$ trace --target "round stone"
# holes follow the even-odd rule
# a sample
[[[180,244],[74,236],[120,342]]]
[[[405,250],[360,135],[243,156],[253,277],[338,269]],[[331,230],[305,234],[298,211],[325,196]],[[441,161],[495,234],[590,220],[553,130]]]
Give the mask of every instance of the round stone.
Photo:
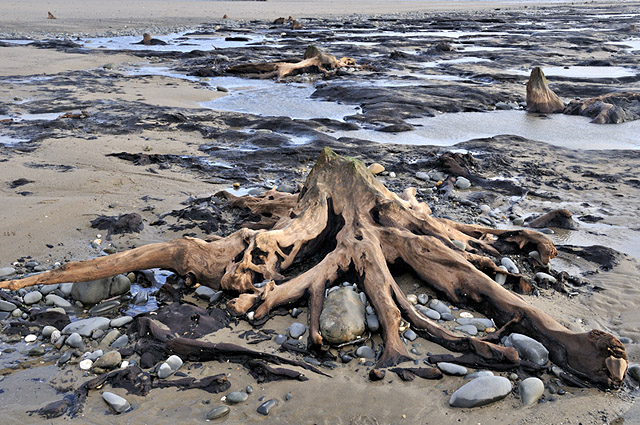
[[[282,334],[278,334],[275,339],[275,343],[279,345],[280,345],[284,344],[287,340],[287,336]]]
[[[46,325],[48,326],[44,326],[41,332],[42,337],[45,338],[50,338],[54,331],[58,331],[57,330],[54,326]]]
[[[79,348],[83,347],[83,341],[81,336],[77,333],[73,333],[66,339],[65,343],[69,346],[75,348]]]
[[[486,405],[502,399],[510,393],[512,388],[511,382],[506,378],[498,376],[487,376],[474,379],[469,382],[454,392],[449,402],[450,406],[457,407],[468,408]]]
[[[93,362],[89,359],[84,359],[86,360],[82,360],[79,364],[80,369],[83,370],[87,370],[91,369]]]
[[[173,372],[177,371],[183,364],[183,362],[181,358],[176,355],[171,355],[166,361],[165,363],[170,367]]]
[[[409,294],[408,296],[407,294],[407,299],[411,304],[415,305],[418,303],[418,299],[416,295],[414,294]]]
[[[118,351],[111,351],[104,354],[99,358],[94,363],[93,367],[98,368],[110,370],[119,367],[122,360],[121,355]]]
[[[640,364],[634,364],[630,366],[629,365],[628,372],[629,376],[630,376],[638,382],[640,383]]]
[[[414,341],[417,337],[416,333],[413,330],[409,329],[408,330],[404,332],[403,336],[408,340],[410,341]]]
[[[169,365],[166,362],[161,364],[158,368],[157,373],[158,378],[163,379],[167,378],[168,377],[174,372]]]
[[[33,334],[26,335],[24,341],[27,343],[31,343],[36,341],[37,340],[37,336]]]
[[[522,402],[525,406],[529,406],[535,404],[540,399],[544,392],[544,383],[538,378],[534,377],[530,377],[523,380],[520,384],[520,394]]]
[[[361,358],[374,359],[375,357],[375,353],[373,349],[367,346],[360,346],[356,351],[356,356]]]
[[[504,256],[501,260],[501,264],[506,267],[507,271],[510,273],[515,274],[519,274],[519,270],[515,263],[509,258]]]
[[[230,410],[231,409],[227,406],[220,406],[213,409],[206,414],[206,419],[209,420],[213,420],[221,418],[229,414]]]
[[[289,330],[289,334],[292,338],[296,339],[303,335],[306,331],[306,327],[303,323],[295,322],[290,326]]]
[[[419,294],[418,297],[418,302],[423,305],[426,305],[428,301],[429,298],[427,294]]]
[[[226,397],[227,402],[232,404],[236,404],[245,402],[248,398],[248,394],[246,392],[242,391],[236,391],[229,393]]]
[[[34,291],[27,293],[23,298],[24,303],[28,305],[34,304],[37,303],[42,300],[43,296],[39,291]]]
[[[467,189],[471,187],[471,182],[467,179],[461,176],[457,178],[455,183],[456,187],[463,190]]]

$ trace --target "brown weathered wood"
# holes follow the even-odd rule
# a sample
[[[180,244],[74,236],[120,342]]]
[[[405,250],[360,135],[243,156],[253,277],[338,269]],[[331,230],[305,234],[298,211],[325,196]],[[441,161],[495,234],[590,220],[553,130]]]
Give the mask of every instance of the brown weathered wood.
[[[226,69],[227,73],[234,74],[255,75],[261,78],[269,78],[276,77],[280,79],[298,72],[308,72],[321,73],[325,75],[330,75],[342,67],[348,66],[352,67],[356,66],[355,60],[351,58],[345,57],[339,59],[332,55],[326,54],[314,47],[313,54],[309,54],[309,48],[308,48],[302,61],[296,62],[275,62],[245,63],[231,66]]]
[[[613,336],[596,330],[586,333],[574,333],[540,310],[526,303],[524,299],[494,282],[486,273],[494,274],[498,269],[489,257],[537,250],[544,264],[556,255],[556,248],[544,234],[529,230],[503,230],[486,228],[433,217],[428,206],[416,199],[415,189],[407,189],[400,195],[392,193],[357,160],[340,156],[325,148],[297,197],[270,192],[260,197],[230,198],[234,204],[276,218],[273,226],[267,229],[242,229],[227,237],[208,242],[191,238],[179,239],[87,261],[67,264],[61,268],[20,280],[1,282],[0,288],[17,289],[29,285],[90,280],[132,270],[156,267],[171,269],[195,282],[240,295],[227,304],[227,309],[237,315],[253,311],[255,320],[266,317],[272,309],[309,297],[310,342],[320,347],[325,344],[318,326],[325,290],[346,275],[364,290],[379,319],[385,347],[376,367],[391,366],[409,358],[399,334],[401,318],[405,319],[423,336],[453,351],[465,353],[479,364],[501,366],[520,363],[516,350],[487,340],[454,335],[420,313],[409,301],[390,272],[389,265],[400,263],[413,269],[424,284],[445,295],[452,303],[472,307],[495,320],[496,324],[537,339],[549,350],[552,361],[578,377],[602,386],[615,387],[621,384],[627,364],[624,346]],[[293,264],[305,264],[309,268],[292,277],[286,274]],[[468,250],[460,251],[452,240],[464,242]],[[265,280],[269,283],[257,289],[253,284]],[[276,199],[291,208],[278,208]]]
[[[549,88],[547,80],[541,68],[536,66],[531,72],[527,85],[526,92],[526,99],[527,109],[529,112],[550,113],[562,112],[565,106],[562,100]]]

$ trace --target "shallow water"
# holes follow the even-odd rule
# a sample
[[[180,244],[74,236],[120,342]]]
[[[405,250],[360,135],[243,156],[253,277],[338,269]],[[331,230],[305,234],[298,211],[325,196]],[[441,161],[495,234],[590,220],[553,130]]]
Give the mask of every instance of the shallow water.
[[[577,79],[592,79],[615,78],[630,77],[638,75],[638,70],[619,66],[578,66],[562,67],[556,66],[544,67],[541,68],[546,76],[553,76]],[[512,69],[506,71],[514,74],[526,76],[530,76],[531,70],[516,70]]]
[[[447,146],[476,138],[491,137],[502,134],[511,134],[571,149],[640,149],[640,121],[636,121],[613,125],[605,125],[591,124],[589,118],[559,114],[542,116],[521,111],[494,111],[492,112],[471,112],[442,114],[438,116],[409,120],[410,123],[417,127],[414,131],[399,133],[386,133],[369,130],[347,131],[338,131],[330,134],[334,137],[355,137],[383,143],[397,143],[401,144]]]

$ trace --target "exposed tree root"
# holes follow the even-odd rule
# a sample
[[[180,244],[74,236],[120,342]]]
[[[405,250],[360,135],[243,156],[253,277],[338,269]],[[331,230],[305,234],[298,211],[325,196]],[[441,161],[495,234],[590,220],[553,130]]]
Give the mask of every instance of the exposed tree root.
[[[526,93],[526,99],[527,109],[529,112],[550,113],[562,112],[565,106],[562,100],[549,88],[545,75],[540,67],[534,67],[527,84]]]
[[[314,345],[324,346],[319,324],[325,290],[346,274],[353,276],[368,298],[379,318],[385,346],[376,367],[392,366],[409,357],[399,334],[401,317],[405,318],[421,335],[453,351],[467,353],[477,364],[501,366],[520,363],[516,350],[487,340],[456,336],[421,314],[409,301],[392,276],[388,265],[403,264],[411,267],[424,283],[445,296],[454,304],[470,306],[495,320],[501,331],[520,332],[538,340],[548,349],[553,362],[585,380],[602,386],[615,387],[621,384],[627,364],[624,346],[614,337],[603,332],[574,333],[491,279],[499,269],[489,257],[537,250],[544,264],[557,254],[551,241],[540,233],[528,230],[497,230],[432,217],[429,207],[415,198],[415,189],[407,189],[400,196],[391,192],[369,172],[362,162],[324,149],[293,206],[293,197],[269,192],[260,198],[238,198],[233,200],[276,223],[269,229],[242,229],[227,237],[209,242],[188,238],[150,245],[114,255],[66,265],[58,269],[19,280],[0,283],[1,288],[17,289],[29,285],[91,280],[131,270],[158,267],[170,269],[194,282],[240,294],[226,306],[234,314],[243,314],[253,310],[255,319],[265,318],[272,309],[309,296],[310,339]],[[292,277],[284,275],[293,264],[310,264],[309,268]],[[278,196],[291,210],[277,209]],[[453,240],[463,242],[467,248],[464,252],[456,247]],[[258,288],[253,284],[267,280],[267,284]]]
[[[352,67],[356,66],[355,60],[351,58],[345,57],[339,59],[332,55],[323,53],[318,49],[310,45],[305,54],[304,60],[295,63],[289,62],[276,62],[246,63],[232,66],[226,69],[227,73],[234,74],[253,75],[259,78],[271,78],[276,77],[280,79],[293,74],[306,72],[321,73],[325,75],[331,75],[340,68],[348,66]]]

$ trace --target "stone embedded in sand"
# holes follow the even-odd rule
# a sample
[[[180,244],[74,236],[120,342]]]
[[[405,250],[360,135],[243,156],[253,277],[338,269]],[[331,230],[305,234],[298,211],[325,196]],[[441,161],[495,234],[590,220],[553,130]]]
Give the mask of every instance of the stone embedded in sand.
[[[117,413],[121,413],[126,411],[130,409],[130,403],[125,399],[113,393],[109,392],[103,392],[103,398],[108,405]]]
[[[94,330],[104,330],[109,329],[110,321],[108,318],[100,317],[94,317],[86,319],[79,320],[68,325],[62,330],[62,334],[66,335],[74,333],[77,333],[82,336],[86,337],[90,337]]]
[[[125,275],[118,275],[117,276],[86,282],[74,283],[72,289],[71,294],[74,299],[81,302],[86,305],[96,304],[106,298],[124,294],[130,290],[131,282]]]
[[[459,376],[465,376],[468,372],[467,368],[453,363],[443,362],[438,362],[437,366],[442,372],[448,375]]]
[[[118,351],[111,351],[104,354],[94,362],[93,367],[95,368],[99,368],[108,370],[119,367],[122,360],[121,355]]]
[[[365,330],[365,309],[358,295],[350,288],[343,287],[331,292],[327,297],[324,303],[324,307],[320,317],[320,328],[321,334],[324,340],[331,344],[339,344],[351,341],[362,335]]]
[[[511,392],[512,386],[508,379],[500,376],[484,376],[472,380],[454,392],[449,402],[450,406],[466,408],[482,406],[503,399]]]
[[[535,404],[540,398],[544,392],[544,384],[539,378],[533,377],[529,377],[521,382],[519,387],[521,399],[524,406],[529,406]]]
[[[549,113],[562,112],[564,108],[564,102],[549,88],[545,75],[540,67],[535,67],[531,72],[527,85],[526,94],[526,98],[527,110],[530,112]]]
[[[513,333],[502,340],[503,344],[508,347],[512,347],[516,349],[521,357],[542,366],[548,362],[548,350],[539,342],[525,335],[517,333]]]

